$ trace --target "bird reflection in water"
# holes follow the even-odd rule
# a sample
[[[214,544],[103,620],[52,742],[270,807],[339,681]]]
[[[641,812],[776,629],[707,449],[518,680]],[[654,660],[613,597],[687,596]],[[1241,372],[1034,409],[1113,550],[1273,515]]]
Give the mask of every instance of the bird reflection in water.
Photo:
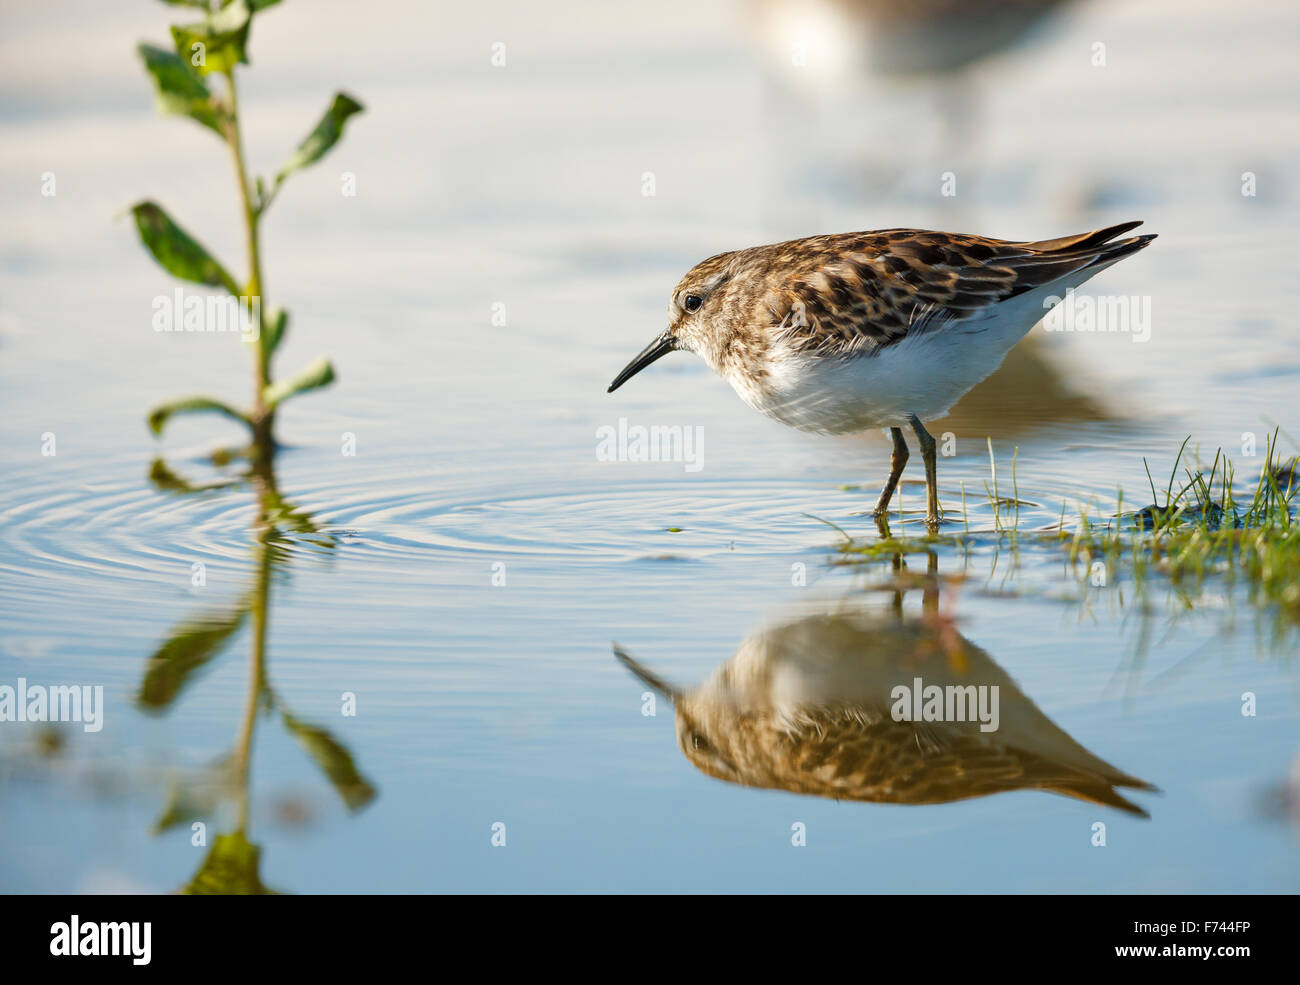
[[[1042,790],[1105,805],[1145,818],[1148,812],[1121,795],[1116,788],[1157,789],[1093,755],[1047,717],[988,654],[957,631],[951,618],[940,613],[938,577],[927,578],[923,615],[905,615],[899,589],[890,607],[845,600],[753,634],[743,641],[735,655],[702,684],[690,690],[677,689],[616,646],[615,655],[640,681],[673,701],[678,742],[689,761],[705,774],[734,783],[844,800],[912,805],[943,803],[1017,790]],[[997,689],[997,728],[988,732],[974,714],[963,721],[898,721],[900,688],[911,689],[919,677],[928,686]]]

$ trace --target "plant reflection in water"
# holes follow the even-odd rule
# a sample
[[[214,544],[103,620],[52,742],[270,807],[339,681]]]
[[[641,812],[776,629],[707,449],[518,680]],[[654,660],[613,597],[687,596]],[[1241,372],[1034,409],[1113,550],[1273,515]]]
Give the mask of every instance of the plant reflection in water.
[[[217,490],[251,487],[256,499],[252,544],[254,578],[249,588],[230,610],[187,620],[176,627],[149,658],[136,701],[144,711],[164,715],[202,669],[217,657],[247,623],[250,628],[248,685],[234,750],[197,775],[173,783],[155,833],[198,821],[212,819],[225,805],[233,805],[234,822],[232,830],[216,835],[201,866],[181,892],[195,894],[218,893],[274,893],[261,880],[260,866],[261,847],[249,840],[250,777],[254,740],[259,716],[273,714],[319,766],[350,812],[360,811],[376,797],[375,787],[360,773],[348,749],[323,728],[296,717],[270,681],[267,642],[275,573],[290,563],[293,545],[308,545],[327,552],[334,548],[333,536],[318,527],[309,514],[284,501],[277,487],[273,454],[247,457],[253,463],[240,478],[195,486],[176,474],[160,459],[155,461],[149,475],[156,488],[180,495],[199,495]]]

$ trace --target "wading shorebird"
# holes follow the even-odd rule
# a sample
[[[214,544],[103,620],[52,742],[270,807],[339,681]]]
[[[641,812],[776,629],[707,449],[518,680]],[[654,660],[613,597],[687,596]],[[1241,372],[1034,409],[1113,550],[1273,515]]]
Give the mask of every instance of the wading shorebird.
[[[927,489],[926,523],[934,531],[940,522],[935,441],[922,423],[943,417],[962,396],[997,369],[1008,352],[1067,293],[1112,264],[1144,248],[1155,235],[1116,238],[1142,223],[1129,222],[1093,232],[1042,241],[1005,241],[974,235],[900,229],[818,236],[720,254],[700,262],[677,284],[669,305],[669,327],[630,362],[609,385],[608,393],[666,354],[680,349],[697,353],[752,407],[792,427],[831,435],[887,427],[893,443],[890,472],[874,511],[884,517],[909,455],[902,427],[914,431],[924,458]]]
[[[1017,790],[1041,790],[1104,805],[1147,818],[1147,812],[1117,793],[1116,786],[1152,791],[1157,788],[1112,766],[1086,750],[1046,716],[987,654],[939,618],[906,618],[899,612],[841,607],[802,618],[750,635],[732,658],[701,685],[687,692],[670,685],[615,645],[614,654],[643,683],[673,701],[678,742],[687,759],[704,774],[733,783],[843,800],[911,805],[943,803]],[[918,687],[927,692],[934,686],[945,696],[940,719],[915,714]],[[965,714],[951,715],[947,697],[955,688]]]
[[[860,63],[881,76],[955,76],[1029,38],[1068,0],[757,0],[755,14],[760,37],[773,59],[784,65],[799,64],[791,58],[795,46],[806,56],[802,61],[833,60],[823,71]]]

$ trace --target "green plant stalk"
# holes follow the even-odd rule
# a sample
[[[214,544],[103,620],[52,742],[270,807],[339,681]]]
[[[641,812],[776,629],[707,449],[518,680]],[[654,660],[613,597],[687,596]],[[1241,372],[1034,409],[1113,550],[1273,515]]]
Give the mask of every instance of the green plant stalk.
[[[235,771],[238,794],[236,826],[241,833],[247,829],[249,816],[249,788],[252,748],[258,713],[264,689],[265,673],[265,648],[267,633],[267,600],[262,590],[254,600],[252,643],[250,653],[249,681],[235,758]],[[270,572],[270,547],[263,542],[259,562],[259,589],[265,589]]]
[[[273,565],[273,547],[271,542],[276,533],[272,516],[280,504],[273,474],[269,470],[269,458],[265,468],[259,467],[254,476],[259,508],[255,554],[257,563],[257,581],[252,600],[252,626],[248,688],[235,758],[235,769],[239,794],[237,809],[237,830],[244,833],[248,824],[249,786],[253,743],[259,711],[267,691],[266,656],[270,602],[270,590]]]
[[[267,406],[264,394],[271,381],[266,330],[266,302],[260,255],[260,208],[253,201],[243,147],[236,81],[233,68],[225,71],[229,100],[228,144],[231,149],[243,208],[249,275],[245,291],[249,299],[258,298],[260,319],[254,370],[254,397],[251,417],[252,433],[251,457],[254,462],[268,458],[274,451],[274,409]]]
[[[995,531],[1001,533],[1000,502],[998,494],[996,465],[991,437],[986,437],[989,454],[992,488],[990,495],[994,511],[994,521]],[[988,484],[985,489],[988,490]]]
[[[1018,459],[1018,446],[1015,446],[1013,453],[1012,470],[1013,492],[1013,497],[1015,501],[1014,509],[1013,532],[1018,532],[1019,524],[1019,510],[1020,502],[1018,490],[1017,465]]]

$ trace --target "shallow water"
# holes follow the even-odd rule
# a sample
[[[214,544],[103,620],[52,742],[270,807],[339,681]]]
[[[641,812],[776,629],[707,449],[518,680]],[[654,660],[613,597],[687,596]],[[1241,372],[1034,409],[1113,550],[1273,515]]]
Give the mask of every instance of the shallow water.
[[[227,166],[200,128],[155,116],[129,47],[165,31],[166,9],[78,4],[78,40],[63,37],[64,14],[7,10],[2,65],[0,299],[0,680],[104,685],[104,730],[61,729],[61,752],[38,756],[33,727],[0,723],[0,888],[13,892],[175,890],[203,861],[185,825],[151,835],[170,788],[238,746],[254,657],[251,617],[160,715],[140,708],[148,659],[181,624],[267,607],[266,677],[293,720],[327,729],[377,794],[352,814],[275,714],[258,718],[247,807],[265,884],[292,892],[570,890],[1273,892],[1300,888],[1296,830],[1269,805],[1300,754],[1295,644],[1233,584],[1138,594],[1124,575],[1092,588],[1055,548],[998,538],[986,495],[990,435],[1005,496],[1013,459],[1022,530],[1049,530],[1066,518],[1150,502],[1143,457],[1160,483],[1185,436],[1207,461],[1221,445],[1252,478],[1274,426],[1292,450],[1300,360],[1293,258],[1299,69],[1286,44],[1300,17],[1282,2],[1225,25],[1213,4],[1080,4],[1059,25],[982,69],[979,139],[945,158],[926,89],[862,80],[810,97],[779,83],[748,36],[744,6],[691,13],[665,5],[628,22],[595,3],[572,20],[487,3],[451,23],[420,4],[371,3],[363,23],[347,3],[285,4],[260,22],[243,91],[254,167],[271,169],[339,86],[368,104],[331,160],[288,185],[266,227],[270,297],[294,312],[281,372],[327,351],[341,381],[287,407],[275,485],[317,528],[257,536],[258,496],[247,484],[188,495],[149,482],[154,456],[196,484],[236,477],[205,463],[205,451],[238,437],[222,423],[180,419],[157,446],[143,424],[149,405],[181,391],[245,396],[248,356],[232,337],[158,336],[148,328],[152,298],[173,288],[112,214],[141,196],[157,197],[231,264],[240,256]],[[607,382],[661,327],[668,290],[694,261],[723,249],[818,231],[911,225],[1020,237],[1057,236],[1135,217],[1162,236],[1150,249],[1099,276],[1090,289],[1152,298],[1152,337],[1036,332],[934,432],[953,434],[955,455],[939,460],[943,500],[967,546],[935,548],[942,614],[1081,747],[1163,792],[1127,794],[1151,819],[1034,790],[921,806],[856,803],[730,784],[701,774],[679,750],[667,701],[643,715],[645,687],[614,658],[611,642],[682,687],[704,680],[756,632],[829,608],[892,612],[888,559],[858,569],[837,565],[838,526],[863,539],[888,455],[883,437],[810,438],[755,416],[700,363],[679,354],[607,396]],[[599,461],[597,428],[640,424],[703,429],[702,464]],[[41,56],[57,44],[97,82],[90,88],[51,73]],[[923,504],[917,455],[903,489],[905,512]],[[926,618],[920,589],[901,600],[906,620]],[[937,174],[953,167],[960,194],[939,198]],[[358,197],[337,197],[340,170],[358,174]],[[228,806],[209,816],[211,835],[236,826]],[[58,196],[40,198],[36,175],[56,172]],[[489,46],[506,39],[507,68],[489,66]],[[1095,39],[1109,43],[1105,69],[1087,62]],[[1241,172],[1259,175],[1259,195],[1241,196]],[[357,715],[340,715],[342,693],[356,694]],[[656,172],[656,196],[641,195],[643,172]],[[310,20],[312,50],[292,43]]]

